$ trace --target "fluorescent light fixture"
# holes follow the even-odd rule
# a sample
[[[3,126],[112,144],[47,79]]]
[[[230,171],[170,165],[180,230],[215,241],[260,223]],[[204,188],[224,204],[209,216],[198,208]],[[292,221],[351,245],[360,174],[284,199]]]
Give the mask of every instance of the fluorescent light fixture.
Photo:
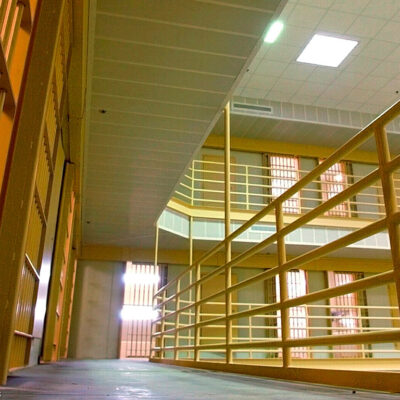
[[[335,67],[339,66],[342,62],[354,48],[359,43],[356,41],[318,34],[315,34],[297,59],[298,62],[314,64],[325,66]]]
[[[269,43],[274,43],[280,34],[283,29],[284,26],[282,22],[278,21],[275,21],[270,27],[268,30],[267,34],[265,35],[264,42]]]

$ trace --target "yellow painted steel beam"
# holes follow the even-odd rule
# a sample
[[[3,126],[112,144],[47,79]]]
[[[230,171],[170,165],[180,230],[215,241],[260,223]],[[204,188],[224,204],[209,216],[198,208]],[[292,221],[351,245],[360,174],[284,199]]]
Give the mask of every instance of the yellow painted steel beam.
[[[231,349],[253,349],[273,347],[274,348],[290,348],[314,346],[329,345],[342,345],[370,343],[387,343],[400,341],[400,329],[394,329],[385,331],[366,332],[355,334],[330,335],[287,340],[273,339],[248,342],[230,343],[227,347],[223,342],[216,344],[204,344],[196,346],[178,346],[178,350],[191,350],[189,349],[205,350],[226,349],[228,346]],[[173,350],[177,347],[171,346],[160,347],[163,351]]]
[[[228,238],[231,232],[231,167],[230,144],[230,103],[228,102],[225,107],[224,112],[225,138],[224,161],[224,184],[225,216],[224,220],[225,224],[225,238]],[[232,295],[228,290],[232,283],[232,268],[226,267],[224,272],[225,276],[225,314],[226,318],[225,323],[225,336],[226,344],[230,343],[232,339],[232,324],[228,317],[232,311]],[[225,245],[225,266],[231,261],[232,254],[231,249],[231,240],[226,240]],[[226,363],[232,363],[232,352],[227,348],[226,357]]]
[[[288,299],[288,289],[287,272],[283,268],[279,273],[280,308],[281,310],[281,330],[282,342],[286,343],[290,337],[290,330],[289,309],[283,306]],[[279,235],[277,242],[278,268],[283,266],[287,263],[286,255],[285,236]],[[278,234],[280,233],[284,226],[283,221],[283,206],[280,202],[276,207],[276,230]],[[290,366],[291,362],[291,353],[290,348],[283,347],[282,354],[283,367],[286,368]]]
[[[375,137],[381,175],[382,188],[384,196],[385,209],[388,216],[387,226],[390,242],[393,265],[394,273],[394,280],[396,287],[398,304],[400,308],[400,226],[398,221],[393,218],[398,212],[398,207],[396,195],[396,189],[393,178],[393,173],[388,171],[389,166],[393,166],[394,162],[391,158],[386,130],[383,126],[377,126],[375,133]]]

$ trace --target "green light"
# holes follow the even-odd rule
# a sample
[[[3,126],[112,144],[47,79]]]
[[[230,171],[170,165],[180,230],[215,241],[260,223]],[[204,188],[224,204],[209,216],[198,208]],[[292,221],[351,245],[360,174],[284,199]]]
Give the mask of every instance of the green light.
[[[283,29],[284,25],[283,23],[279,21],[275,21],[270,27],[264,39],[264,42],[269,43],[274,43],[280,34]]]

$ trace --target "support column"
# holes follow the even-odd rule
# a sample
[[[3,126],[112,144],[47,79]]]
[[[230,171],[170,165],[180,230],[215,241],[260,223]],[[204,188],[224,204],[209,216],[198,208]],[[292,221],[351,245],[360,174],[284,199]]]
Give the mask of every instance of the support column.
[[[191,215],[189,218],[189,266],[191,267],[193,263],[193,218]],[[189,272],[189,284],[190,286],[193,282],[193,269],[191,268]],[[189,291],[189,301],[191,304],[193,300],[192,287]],[[192,324],[192,314],[194,310],[190,308],[189,323],[190,324]]]
[[[225,107],[224,114],[225,136],[225,146],[224,163],[225,171],[224,170],[225,181],[225,239],[229,236],[231,232],[230,226],[231,220],[230,214],[231,208],[230,183],[230,167],[231,163],[230,154],[230,104],[229,101]],[[226,363],[232,363],[232,350],[228,347],[232,341],[232,320],[227,319],[232,312],[232,293],[227,291],[231,287],[232,279],[232,272],[230,267],[225,268],[225,300],[226,332]],[[229,263],[231,260],[231,242],[227,241],[225,244],[225,263]]]
[[[281,309],[281,322],[282,342],[287,341],[290,337],[289,309]],[[287,272],[279,272],[280,297],[280,301],[281,305],[288,298]],[[283,265],[286,261],[286,252],[285,241],[284,237],[279,237],[277,241],[277,246],[278,264],[279,266]],[[275,209],[276,215],[276,228],[277,232],[281,231],[284,227],[283,218],[283,214],[282,203],[278,203]],[[291,349],[283,347],[282,351],[283,367],[289,367],[291,363]]]
[[[397,223],[393,222],[392,217],[398,210],[395,187],[393,177],[393,173],[386,172],[386,167],[391,159],[387,135],[385,128],[383,126],[376,128],[375,135],[376,143],[382,187],[387,218],[387,227],[390,241],[392,258],[394,273],[394,279],[396,287],[398,304],[400,308],[400,227]]]
[[[201,285],[197,282],[200,280],[201,274],[201,268],[200,264],[197,264],[195,268],[195,277],[196,281],[195,290],[195,323],[194,346],[196,346],[194,352],[194,361],[199,361],[200,357],[199,349],[196,347],[200,345],[200,329],[202,329],[196,325],[200,323],[200,310],[201,306],[196,303],[200,300],[201,290]]]
[[[159,231],[159,227],[157,222],[155,229],[155,236],[154,257],[154,264],[155,270],[157,270],[158,260],[158,251]],[[152,321],[151,326],[151,333],[152,337],[151,338],[151,348],[156,346],[157,344],[157,340],[158,339],[154,340],[154,336],[156,324]],[[157,305],[158,301],[156,297],[154,297],[153,300],[153,309],[155,309],[156,305]],[[159,340],[161,344],[161,336]],[[153,354],[150,354],[150,358],[151,356]],[[155,356],[155,351],[154,354]]]
[[[175,348],[180,345],[179,344],[179,329],[178,331],[179,325],[179,321],[180,315],[179,317],[180,303],[180,296],[176,294],[175,301],[175,312],[176,310],[175,319],[175,330],[174,347],[175,345],[174,354],[174,360],[178,360],[179,358],[179,351]],[[180,292],[181,288],[181,281],[179,278],[176,284],[176,293]]]
[[[41,135],[43,130],[45,110],[47,95],[50,89],[56,42],[58,37],[62,9],[64,1],[41,1],[40,6],[40,12],[35,29],[29,67],[26,77],[26,83],[23,89],[24,93],[22,104],[16,115],[14,129],[16,129],[14,149],[4,203],[0,231],[0,340],[0,384],[6,384],[11,347],[14,334],[15,312],[22,268],[24,260],[29,216],[35,188],[35,177],[37,166]]]

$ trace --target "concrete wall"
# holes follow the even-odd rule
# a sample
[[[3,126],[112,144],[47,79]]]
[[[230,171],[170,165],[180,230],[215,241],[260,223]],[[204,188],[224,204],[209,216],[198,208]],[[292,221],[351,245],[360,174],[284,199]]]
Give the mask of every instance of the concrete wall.
[[[71,325],[71,333],[69,347],[69,357],[76,359],[100,359],[119,358],[118,352],[120,337],[120,313],[123,301],[123,277],[125,264],[117,262],[85,261],[79,261],[77,269],[76,283]]]

